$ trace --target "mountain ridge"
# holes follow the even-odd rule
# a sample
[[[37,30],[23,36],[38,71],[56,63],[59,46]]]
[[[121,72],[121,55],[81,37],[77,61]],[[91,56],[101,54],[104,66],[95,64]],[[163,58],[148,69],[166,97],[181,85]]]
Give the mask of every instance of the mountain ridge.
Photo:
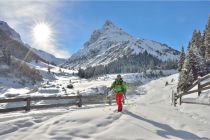
[[[13,39],[17,41],[22,42],[20,34],[19,34],[12,28],[7,24],[8,23],[0,20],[0,30],[2,30],[4,32]]]

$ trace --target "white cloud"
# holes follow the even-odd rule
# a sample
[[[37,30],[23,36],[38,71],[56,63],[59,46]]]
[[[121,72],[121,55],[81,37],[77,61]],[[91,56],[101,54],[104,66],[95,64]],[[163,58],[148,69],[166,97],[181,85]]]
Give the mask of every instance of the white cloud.
[[[57,1],[54,0],[50,2],[50,0],[42,0],[44,1],[38,0],[0,0],[0,4],[1,6],[0,11],[0,15],[3,20],[5,20],[14,28],[26,23],[26,22],[30,22],[29,23],[34,21],[34,18],[36,18],[36,20],[43,19],[52,9],[55,4],[56,6]]]
[[[57,41],[56,43],[56,33],[54,36],[48,43],[44,47],[40,45],[35,45],[31,33],[31,31],[34,25],[38,22],[43,22],[41,21],[48,22],[54,22],[51,20],[53,19],[49,19],[49,15],[52,15],[55,11],[53,10],[62,5],[61,1],[59,4],[59,0],[0,0],[0,20],[6,21],[10,26],[20,33],[23,41],[30,44],[33,48],[34,47],[38,49],[41,49],[50,53],[58,57],[66,58],[70,56],[70,53],[63,47],[61,47]],[[60,19],[55,19],[57,17],[52,17],[54,18],[53,20],[58,20]],[[55,33],[58,31],[54,31],[57,29],[52,29]],[[46,21],[46,20],[50,20],[50,21]]]

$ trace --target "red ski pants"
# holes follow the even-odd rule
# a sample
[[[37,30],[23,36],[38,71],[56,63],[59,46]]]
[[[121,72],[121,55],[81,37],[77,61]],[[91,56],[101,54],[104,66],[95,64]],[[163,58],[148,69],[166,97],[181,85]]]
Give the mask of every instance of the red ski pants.
[[[117,93],[115,95],[116,102],[118,106],[118,110],[122,110],[122,103],[123,93],[121,92]]]

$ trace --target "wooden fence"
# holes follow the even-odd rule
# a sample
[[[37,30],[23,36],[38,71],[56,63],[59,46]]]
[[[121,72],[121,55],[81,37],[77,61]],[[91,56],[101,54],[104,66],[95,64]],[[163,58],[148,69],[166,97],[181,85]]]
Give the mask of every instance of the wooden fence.
[[[179,104],[181,105],[182,103],[186,103],[182,101],[182,98],[183,96],[195,93],[199,93],[198,94],[199,97],[200,95],[202,92],[202,91],[210,89],[210,74],[206,75],[202,77],[198,77],[198,79],[186,90],[179,93],[174,93],[176,92],[172,91],[172,102],[174,105],[175,107],[177,103],[178,98],[179,100]],[[192,89],[196,86],[199,88],[196,89]]]
[[[23,98],[5,99],[0,99],[0,103],[4,103],[19,102],[26,102],[26,105],[24,106],[10,108],[0,109],[0,113],[12,112],[13,111],[18,111],[22,110],[29,111],[32,109],[37,109],[48,108],[59,107],[72,106],[77,105],[78,107],[82,107],[82,105],[87,104],[85,105],[92,104],[107,104],[111,105],[112,103],[113,98],[109,96],[101,95],[97,95],[85,96],[79,95],[77,96],[67,96],[49,97],[29,97]],[[36,101],[51,100],[69,100],[72,99],[74,100],[67,103],[47,104],[39,105],[32,104],[32,101]],[[96,100],[98,101],[89,101],[92,99]]]

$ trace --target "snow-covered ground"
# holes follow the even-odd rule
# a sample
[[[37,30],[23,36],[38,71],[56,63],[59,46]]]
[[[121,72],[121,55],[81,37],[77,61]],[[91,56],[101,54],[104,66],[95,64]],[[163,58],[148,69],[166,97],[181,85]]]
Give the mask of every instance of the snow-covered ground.
[[[77,76],[77,71],[60,68],[56,66],[51,65],[41,62],[35,63],[37,62],[33,62],[28,65],[32,68],[38,69],[44,80],[43,82],[32,85],[27,83],[24,85],[21,84],[21,80],[16,78],[0,77],[0,99],[7,98],[12,98],[10,97],[16,98],[20,97],[47,96],[60,96],[64,95],[73,96],[77,95],[78,91],[82,95],[104,94],[107,88],[111,86],[112,83],[116,77],[116,74],[102,76],[97,78],[91,79],[82,79]],[[135,83],[139,85],[158,78],[159,77],[149,77],[141,73],[131,73],[127,74],[122,74],[124,80],[128,83]],[[13,107],[18,106],[22,106],[24,103],[9,103],[7,104],[0,104],[0,108]],[[164,70],[161,72],[165,75],[169,75],[176,72],[175,70]],[[72,89],[67,89],[67,85],[71,84],[75,87]],[[35,102],[35,104],[42,104],[46,101],[41,101],[39,102]],[[51,73],[48,73],[48,69],[49,65]],[[151,70],[148,70],[147,73],[150,74]],[[157,69],[156,73],[158,74],[159,72]],[[54,100],[49,102],[54,103]]]
[[[210,131],[210,108],[207,106],[196,104],[183,104],[177,107],[173,107],[171,104],[171,90],[176,88],[178,74],[154,80],[138,87],[139,88],[130,87],[128,93],[128,99],[124,108],[125,109],[124,113],[118,113],[113,111],[117,108],[115,104],[111,106],[105,105],[92,105],[84,106],[81,108],[73,107],[39,110],[33,110],[27,113],[22,112],[18,112],[3,114],[0,115],[0,140],[12,140],[45,139],[43,140],[52,139],[62,139],[67,140],[71,139],[75,140],[80,139],[103,139],[107,140],[118,139],[176,139],[210,139],[209,129]],[[97,79],[93,84],[91,81],[83,81],[85,87],[89,87],[92,85],[100,85],[103,79],[104,78],[107,85],[111,83],[112,79],[104,77]],[[170,85],[165,86],[166,80]],[[79,84],[74,86],[79,88]]]

